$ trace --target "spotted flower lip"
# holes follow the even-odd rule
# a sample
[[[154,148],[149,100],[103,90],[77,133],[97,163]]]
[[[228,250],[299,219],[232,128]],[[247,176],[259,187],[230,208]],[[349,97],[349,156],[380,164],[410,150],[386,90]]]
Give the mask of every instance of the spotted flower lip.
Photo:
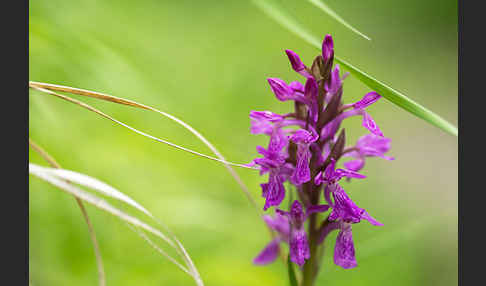
[[[311,206],[304,214],[303,208],[301,204],[297,199],[292,204],[290,212],[283,211],[279,209],[275,211],[280,214],[289,218],[290,226],[291,226],[289,246],[290,250],[290,260],[301,267],[310,256],[309,246],[308,241],[307,234],[304,227],[304,222],[310,214],[317,212],[323,212],[328,210],[329,206],[325,205]]]
[[[296,167],[293,174],[291,178],[292,182],[296,185],[300,185],[306,182],[308,182],[311,178],[310,170],[309,166],[309,162],[311,155],[309,148],[310,144],[318,140],[318,135],[314,130],[310,132],[304,129],[299,129],[291,136],[290,140],[296,143],[298,147],[297,152],[297,160]]]
[[[354,244],[352,236],[352,224],[348,223],[347,223],[340,220],[336,221],[328,222],[320,231],[318,243],[319,244],[323,243],[328,234],[335,230],[339,230],[336,240],[334,251],[334,263],[339,266],[345,269],[353,268],[357,266],[357,261],[356,261]]]
[[[342,223],[340,231],[337,236],[334,251],[334,263],[339,266],[345,269],[355,268],[357,265],[355,254],[354,242],[353,242],[351,226],[350,224]]]

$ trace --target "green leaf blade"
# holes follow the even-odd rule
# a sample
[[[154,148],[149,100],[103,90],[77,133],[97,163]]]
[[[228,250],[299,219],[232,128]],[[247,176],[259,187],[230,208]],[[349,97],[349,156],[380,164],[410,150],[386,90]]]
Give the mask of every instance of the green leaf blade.
[[[394,104],[435,126],[454,136],[458,136],[458,131],[456,127],[438,115],[412,100],[403,94],[376,79],[349,63],[335,55],[336,62],[342,65],[343,68],[347,70],[363,83],[375,91]],[[321,42],[318,37],[312,34],[304,27],[294,19],[282,8],[274,1],[270,0],[253,0],[254,4],[275,21],[308,43],[320,50],[321,48]]]
[[[326,4],[320,0],[308,0],[309,2],[317,7],[341,24],[353,32],[366,39],[370,41],[371,41],[371,38],[366,35],[355,28],[347,22]]]
[[[334,58],[343,68],[347,70],[363,83],[388,100],[407,111],[454,136],[458,136],[458,129],[453,125],[438,115],[419,104],[398,91],[381,82],[338,57]]]

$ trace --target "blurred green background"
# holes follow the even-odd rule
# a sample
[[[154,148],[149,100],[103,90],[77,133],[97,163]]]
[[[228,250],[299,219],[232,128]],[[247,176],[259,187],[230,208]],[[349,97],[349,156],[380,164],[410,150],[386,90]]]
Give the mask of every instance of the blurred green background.
[[[191,124],[219,148],[228,160],[247,163],[256,156],[255,145],[267,145],[267,137],[249,134],[249,112],[254,109],[288,113],[292,104],[277,102],[267,85],[266,77],[280,77],[287,81],[303,79],[291,70],[284,49],[294,49],[308,65],[319,52],[275,23],[248,1],[192,1],[30,0],[29,21],[29,79],[98,91],[138,101],[168,112]],[[169,147],[133,133],[84,109],[51,96],[31,90],[29,98],[29,135],[59,161],[62,166],[100,179],[114,186],[146,207],[178,236],[192,257],[206,285],[288,285],[286,268],[280,260],[267,267],[256,267],[250,262],[269,240],[268,233],[238,186],[222,165]],[[363,223],[353,226],[358,268],[342,270],[331,262],[335,232],[331,238],[317,285],[457,285],[457,139],[413,116],[384,99],[368,109],[386,136],[392,138],[391,161],[371,158],[363,172],[369,179],[342,184],[355,202],[386,225],[379,228]],[[330,32],[334,38],[336,54],[404,93],[457,125],[457,1],[327,0],[327,4],[350,23],[373,39],[369,42],[354,34],[305,1],[285,0],[284,5],[320,38]],[[94,254],[86,225],[73,198],[31,175],[29,179],[29,269],[33,285],[97,285],[97,275]],[[87,205],[100,244],[108,285],[195,285],[191,278],[161,256],[117,218]],[[92,99],[76,97],[137,128],[175,143],[209,154],[209,149],[182,127],[154,113]],[[370,90],[350,75],[345,81],[344,102],[354,102]],[[262,208],[259,185],[264,179],[253,170],[237,169]],[[344,124],[351,144],[365,132],[358,119],[351,119]],[[38,155],[30,151],[30,162],[46,165]]]

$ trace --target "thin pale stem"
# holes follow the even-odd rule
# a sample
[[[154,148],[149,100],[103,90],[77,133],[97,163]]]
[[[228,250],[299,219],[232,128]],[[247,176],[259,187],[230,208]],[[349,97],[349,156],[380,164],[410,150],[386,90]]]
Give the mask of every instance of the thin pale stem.
[[[140,108],[158,113],[176,122],[191,132],[205,144],[219,159],[215,161],[222,162],[243,191],[252,205],[257,211],[261,215],[256,203],[250,193],[248,189],[239,176],[231,166],[231,165],[245,168],[252,168],[245,165],[227,162],[220,152],[200,133],[191,126],[178,118],[165,112],[159,110],[155,108],[129,100],[105,94],[97,92],[81,89],[58,85],[30,81],[29,86],[33,88],[38,87],[45,89],[66,92],[79,95],[100,99],[116,103]],[[210,156],[199,154],[205,157],[213,160],[216,158],[208,158]]]
[[[88,215],[83,203],[78,197],[74,196],[75,199],[80,209],[87,224],[90,237],[92,241],[96,259],[98,271],[98,278],[100,286],[105,286],[106,282],[103,264],[101,254],[94,229]],[[61,168],[60,164],[42,148],[38,145],[31,139],[29,137],[29,144],[32,148],[34,150],[54,168]]]
[[[135,132],[153,139],[167,144],[173,147],[184,150],[193,154],[197,155],[223,163],[227,169],[243,191],[260,218],[263,215],[249,191],[248,189],[231,165],[246,168],[257,169],[242,164],[238,164],[227,162],[220,152],[201,134],[191,126],[183,121],[167,113],[152,107],[129,100],[101,93],[87,90],[52,84],[29,81],[29,87],[51,94],[86,108],[128,128]],[[137,130],[115,120],[103,113],[88,105],[71,98],[56,93],[51,90],[71,93],[73,94],[95,98],[116,103],[140,108],[158,113],[176,122],[191,132],[205,144],[219,159],[199,153],[171,143],[154,137]],[[275,236],[274,232],[267,226],[271,236]]]
[[[151,233],[164,240],[172,246],[175,247],[173,244],[163,233],[135,217],[129,215],[111,205],[106,201],[83,190],[71,184],[64,180],[51,175],[43,169],[46,169],[35,164],[29,163],[29,173],[30,173],[68,193],[76,196],[84,201],[89,203],[137,227],[139,227]],[[191,277],[194,277],[195,281],[199,286],[204,285],[197,272],[197,270],[193,269]],[[189,265],[187,266],[191,267],[194,265]]]
[[[143,239],[152,247],[161,254],[185,272],[193,277],[193,273],[192,273],[186,268],[182,265],[176,260],[167,254],[164,250],[159,247],[142,231],[136,227],[131,225],[128,222],[127,225],[131,230],[135,232]]]

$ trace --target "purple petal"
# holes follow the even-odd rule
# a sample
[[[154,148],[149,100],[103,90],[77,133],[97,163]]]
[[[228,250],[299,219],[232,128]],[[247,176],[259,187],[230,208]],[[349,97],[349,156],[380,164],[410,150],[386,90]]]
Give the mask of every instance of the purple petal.
[[[338,174],[339,178],[346,177],[350,178],[354,178],[361,179],[366,178],[366,176],[361,174],[354,171],[341,169],[337,169],[336,172]]]
[[[339,266],[345,269],[356,267],[357,263],[355,257],[355,252],[353,240],[352,236],[351,225],[346,225],[339,233],[337,237],[334,252],[334,263]]]
[[[325,212],[328,210],[330,206],[328,205],[312,205],[308,207],[306,211],[306,215],[304,216],[308,217],[310,215],[314,213],[318,213]]]
[[[276,122],[280,122],[284,119],[281,115],[273,113],[269,111],[250,111],[251,127],[251,134],[265,134],[270,135],[273,129],[273,125],[272,123]]]
[[[289,249],[290,255],[290,260],[300,266],[304,265],[306,259],[310,259],[310,254],[308,242],[307,237],[305,230],[294,230],[291,234]]]
[[[294,81],[290,83],[289,86],[291,88],[295,91],[297,92],[304,93],[304,85],[301,83],[297,81]]]
[[[288,57],[292,67],[296,72],[300,72],[301,70],[305,69],[305,66],[298,55],[294,52],[290,50],[285,50],[286,53]]]
[[[270,86],[273,93],[274,93],[278,100],[283,101],[290,100],[294,99],[294,90],[286,84],[283,80],[276,78],[268,78],[267,80]]]
[[[353,160],[346,162],[343,164],[345,168],[346,168],[349,170],[354,171],[356,172],[360,170],[364,167],[365,161],[364,159],[356,159],[358,160]]]
[[[300,228],[301,224],[304,222],[305,218],[305,217],[302,205],[298,200],[294,200],[294,201],[292,204],[290,212],[291,221],[294,227]]]
[[[333,138],[343,120],[349,117],[357,115],[361,115],[365,112],[364,111],[360,109],[353,109],[342,113],[325,125],[321,132],[320,140],[324,140],[328,138]]]
[[[314,131],[310,132],[304,129],[300,129],[296,131],[295,132],[289,139],[296,143],[303,143],[308,144],[317,141],[318,137],[318,134]]]
[[[335,191],[336,187],[337,184],[327,184],[325,188],[324,189],[324,197],[327,203],[332,207],[334,207],[334,205],[331,199],[331,193]],[[331,216],[333,213],[332,211]],[[335,219],[330,219],[333,220]]]
[[[340,228],[341,222],[337,221],[332,221],[334,222],[329,222],[322,228],[320,230],[318,244],[320,244],[324,241],[328,234],[332,231]]]
[[[344,222],[349,223],[357,223],[364,219],[369,221],[373,225],[380,226],[384,224],[382,224],[368,214],[366,210],[360,208],[354,203],[340,186],[336,184],[337,189],[332,193],[334,200],[333,210],[329,216],[329,220],[335,220],[340,219]]]
[[[341,122],[340,120],[335,120],[339,118],[335,118],[335,119],[325,125],[324,128],[322,128],[320,137],[322,141],[328,138],[333,138],[338,129]]]
[[[309,165],[309,160],[311,156],[310,152],[306,146],[303,147],[299,146],[298,148],[297,157],[297,161],[295,169],[291,179],[293,183],[297,186],[307,182],[311,179],[311,175]]]
[[[320,171],[316,176],[314,179],[315,186],[316,184],[317,186],[321,184],[321,183],[325,181],[323,180],[322,175],[322,171]]]
[[[374,91],[367,93],[361,100],[353,104],[353,107],[356,109],[363,109],[367,107],[375,102],[381,98],[381,95]]]
[[[270,111],[251,111],[250,114],[250,118],[256,120],[263,120],[273,122],[277,122],[283,120],[283,116],[272,112]]]
[[[337,179],[337,175],[335,171],[336,160],[332,158],[331,159],[331,160],[327,167],[326,168],[324,174],[324,179],[329,182],[330,181],[336,179]]]
[[[382,226],[385,225],[379,222],[368,214],[364,209],[361,215],[361,218],[366,220],[370,222],[373,225],[378,226]]]
[[[274,261],[278,256],[280,251],[279,240],[280,239],[276,238],[270,242],[258,255],[258,256],[254,258],[253,263],[257,265],[265,265],[270,263]]]
[[[322,55],[324,62],[327,62],[334,54],[333,40],[331,35],[327,34],[324,39],[322,43]]]
[[[384,136],[383,134],[372,118],[368,113],[364,112],[363,115],[363,126],[368,129],[371,133],[375,134],[375,135],[383,137]]]
[[[383,156],[383,154],[389,151],[390,147],[391,139],[385,137],[379,136],[372,134],[367,134],[359,138],[357,142],[356,146],[361,154],[365,156]]]
[[[284,149],[288,144],[288,138],[284,133],[283,131],[275,127],[270,139],[268,147],[268,152],[281,154],[282,149]]]
[[[290,218],[290,212],[284,210],[278,209],[274,210],[277,211],[275,212],[281,216],[285,217]]]
[[[290,226],[288,217],[279,213],[277,209],[275,217],[272,217],[268,215],[263,215],[263,219],[265,222],[271,229],[275,230],[284,241],[288,241],[289,240],[290,230]]]
[[[342,81],[339,75],[340,72],[339,65],[336,65],[332,71],[331,76],[329,80],[325,82],[324,87],[330,96],[325,99],[329,102],[332,97],[336,94],[342,86]]]
[[[318,104],[317,100],[318,96],[318,86],[316,80],[311,77],[307,79],[304,90],[305,98],[306,98],[308,102],[307,104],[308,106],[311,119],[314,123],[317,122],[318,116]]]
[[[360,208],[354,203],[340,186],[336,184],[336,189],[332,193],[334,201],[333,209],[329,217],[329,220],[335,220],[340,219],[345,222],[350,223],[356,223],[360,222],[363,209]]]
[[[293,70],[306,77],[306,78],[313,77],[306,71],[306,67],[303,63],[298,55],[294,52],[290,50],[285,50],[290,62],[293,69]]]
[[[266,210],[271,206],[278,206],[283,200],[285,196],[285,188],[283,184],[283,178],[279,175],[273,174],[271,173],[269,177],[269,182],[267,186],[265,194],[264,194],[266,199],[265,204],[263,209]]]

